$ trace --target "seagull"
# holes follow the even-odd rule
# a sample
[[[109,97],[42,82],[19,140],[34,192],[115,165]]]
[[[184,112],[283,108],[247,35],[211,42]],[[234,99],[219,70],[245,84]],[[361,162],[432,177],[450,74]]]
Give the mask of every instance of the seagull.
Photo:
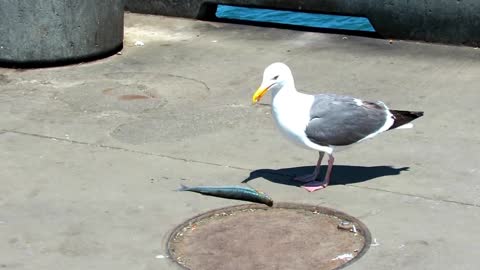
[[[313,95],[298,92],[295,87],[292,73],[289,67],[283,63],[273,63],[264,70],[263,81],[252,97],[253,104],[257,103],[269,90],[272,96],[272,113],[274,121],[281,133],[289,140],[295,144],[306,149],[312,149],[319,152],[319,157],[313,173],[307,175],[294,177],[295,181],[303,182],[302,187],[311,192],[328,187],[330,180],[334,159],[333,153],[344,149],[352,145],[374,137],[383,132],[393,129],[413,128],[411,121],[423,115],[423,112],[391,110],[381,101],[374,102],[366,101],[350,96],[325,93]],[[328,167],[323,181],[316,181],[319,175],[321,163],[325,153],[328,155]]]

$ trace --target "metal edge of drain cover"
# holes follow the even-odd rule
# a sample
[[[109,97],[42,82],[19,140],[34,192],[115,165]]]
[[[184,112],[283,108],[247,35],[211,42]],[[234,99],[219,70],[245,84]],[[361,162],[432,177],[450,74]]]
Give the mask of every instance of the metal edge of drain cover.
[[[349,221],[358,225],[357,231],[364,237],[365,241],[364,245],[355,257],[347,262],[332,270],[340,270],[350,265],[361,258],[366,253],[370,247],[372,239],[370,232],[364,223],[356,218],[345,213],[334,209],[321,206],[297,203],[279,202],[270,207],[262,204],[245,204],[214,209],[195,216],[185,221],[173,229],[167,239],[166,248],[168,257],[179,269],[188,270],[194,270],[196,269],[191,269],[179,263],[173,256],[172,248],[171,244],[173,240],[180,231],[191,224],[207,218],[219,213],[232,212],[248,209],[268,209],[272,208],[289,209],[298,209],[321,213],[327,215],[334,216]]]

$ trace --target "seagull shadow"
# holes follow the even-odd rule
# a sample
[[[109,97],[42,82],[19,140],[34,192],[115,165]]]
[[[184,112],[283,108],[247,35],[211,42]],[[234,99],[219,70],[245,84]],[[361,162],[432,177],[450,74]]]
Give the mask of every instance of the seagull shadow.
[[[360,166],[334,165],[331,176],[330,185],[343,185],[357,183],[366,181],[383,176],[398,175],[403,171],[408,171],[409,167],[396,168],[389,166],[374,166],[370,167]],[[304,175],[312,173],[315,167],[313,166],[305,166],[303,167],[299,167],[285,168],[276,170],[272,169],[260,169],[251,172],[249,177],[242,181],[242,183],[246,183],[257,178],[262,178],[275,183],[293,186],[300,186],[305,183],[298,182],[293,180],[293,177],[300,175]],[[323,179],[326,170],[326,166],[322,166],[321,169],[319,179]]]

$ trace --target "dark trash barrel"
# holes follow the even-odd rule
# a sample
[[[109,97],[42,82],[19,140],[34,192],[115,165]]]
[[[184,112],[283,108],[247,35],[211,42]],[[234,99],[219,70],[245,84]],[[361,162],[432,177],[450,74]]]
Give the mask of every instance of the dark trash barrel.
[[[23,67],[52,66],[91,60],[111,55],[122,48],[123,40],[124,0],[0,0],[0,65],[4,66]]]

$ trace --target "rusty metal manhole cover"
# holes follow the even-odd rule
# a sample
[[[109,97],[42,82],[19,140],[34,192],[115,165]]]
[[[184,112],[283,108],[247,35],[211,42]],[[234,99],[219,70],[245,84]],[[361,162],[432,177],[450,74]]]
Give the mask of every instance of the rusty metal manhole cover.
[[[368,249],[371,243],[370,233],[364,224],[358,220],[344,213],[332,209],[316,206],[287,203],[277,203],[272,207],[256,204],[247,204],[210,211],[188,220],[175,229],[170,236],[167,245],[169,256],[178,264],[185,269],[197,270],[268,269],[289,269],[304,270],[308,269],[323,270],[338,269],[350,264],[362,256]]]

